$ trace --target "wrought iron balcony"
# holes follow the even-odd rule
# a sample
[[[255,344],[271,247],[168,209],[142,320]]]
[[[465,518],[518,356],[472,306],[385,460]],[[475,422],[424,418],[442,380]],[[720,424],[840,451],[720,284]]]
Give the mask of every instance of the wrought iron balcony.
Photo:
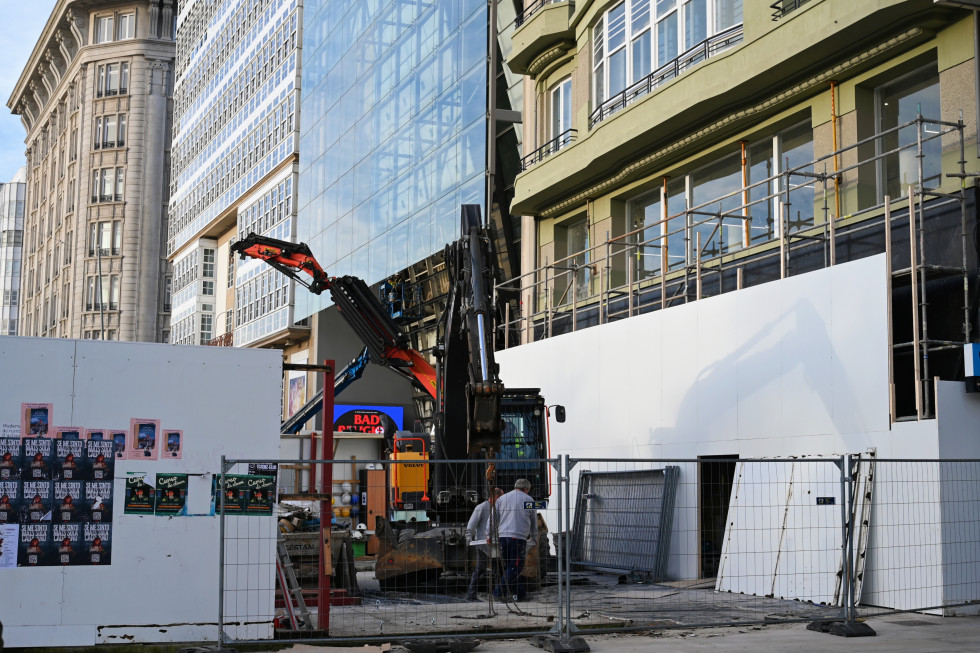
[[[771,20],[776,21],[810,1],[811,0],[777,0],[770,5],[770,7],[773,11]]]
[[[530,154],[521,159],[520,172],[522,172],[554,153],[566,146],[576,139],[577,129],[569,129],[564,132]]]
[[[742,41],[743,35],[743,26],[739,24],[704,40],[627,88],[606,100],[594,110],[589,119],[590,129],[603,120],[651,92],[662,84],[679,76],[688,69]]]
[[[514,22],[515,28],[518,28],[528,20],[534,13],[542,8],[546,5],[564,1],[565,0],[534,0],[525,7],[524,10],[517,15]],[[568,3],[573,6],[573,3]]]

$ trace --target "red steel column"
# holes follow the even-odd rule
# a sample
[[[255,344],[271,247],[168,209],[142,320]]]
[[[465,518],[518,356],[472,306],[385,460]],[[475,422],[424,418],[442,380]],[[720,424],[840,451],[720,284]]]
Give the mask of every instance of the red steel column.
[[[332,552],[330,542],[330,532],[333,513],[329,498],[324,501],[322,497],[330,497],[332,490],[333,464],[324,464],[320,479],[319,493],[321,497],[320,505],[320,552],[318,594],[318,628],[329,633],[330,587],[332,571]],[[333,426],[334,404],[335,360],[324,360],[325,368],[323,383],[322,433],[319,459],[324,460],[333,460]]]

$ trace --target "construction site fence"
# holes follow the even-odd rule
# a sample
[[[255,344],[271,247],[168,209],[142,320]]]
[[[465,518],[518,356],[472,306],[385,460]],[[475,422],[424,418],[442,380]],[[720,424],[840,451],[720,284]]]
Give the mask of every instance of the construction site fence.
[[[504,638],[544,635],[565,640],[590,633],[749,626],[796,622],[850,623],[892,612],[919,612],[948,616],[980,614],[980,460],[882,459],[865,452],[846,455],[757,459],[711,456],[694,459],[570,458],[494,461],[412,461],[410,468],[388,460],[223,460],[215,508],[221,523],[219,632],[222,646],[281,639],[353,643]],[[518,477],[530,481],[533,493],[508,497],[486,524],[486,532],[468,533],[467,521],[487,496],[511,492]],[[248,489],[257,476],[275,477],[273,515],[248,513]],[[511,524],[520,504],[538,523],[536,538],[503,538],[498,526]],[[507,568],[523,569],[516,581]]]

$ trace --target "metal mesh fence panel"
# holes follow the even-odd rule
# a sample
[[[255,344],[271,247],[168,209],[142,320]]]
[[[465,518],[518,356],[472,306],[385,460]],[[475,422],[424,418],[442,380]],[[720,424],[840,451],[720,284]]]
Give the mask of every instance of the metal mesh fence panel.
[[[867,615],[910,610],[946,615],[978,614],[980,607],[980,460],[877,460],[874,480],[865,576],[857,600],[859,614]]]
[[[557,560],[550,546],[550,530],[560,527],[546,518],[549,495],[557,491],[550,461],[525,459],[489,462],[462,461],[434,463],[417,456],[404,456],[395,461],[227,461],[227,472],[217,481],[218,515],[223,514],[222,616],[225,642],[289,639],[372,640],[529,634],[546,632],[557,625]],[[254,472],[276,468],[276,489],[269,513],[249,512],[249,467]],[[243,514],[238,514],[236,488],[245,488]]]
[[[803,621],[839,621],[898,611],[920,611],[946,615],[976,614],[980,605],[980,461],[879,460],[869,453],[828,458],[744,459],[708,456],[691,460],[587,459],[432,462],[415,455],[376,461],[227,461],[215,484],[215,507],[221,521],[221,621],[224,642],[288,639],[348,641],[431,639],[551,634],[569,637],[577,630],[618,631]]]
[[[839,459],[742,460],[723,458],[705,458],[697,460],[569,460],[570,562],[568,616],[578,629],[621,630],[839,619],[842,615],[841,590],[843,539],[842,486]]]

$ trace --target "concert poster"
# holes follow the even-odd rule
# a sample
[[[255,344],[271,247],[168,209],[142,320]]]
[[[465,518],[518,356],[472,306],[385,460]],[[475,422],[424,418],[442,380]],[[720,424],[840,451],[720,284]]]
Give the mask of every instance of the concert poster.
[[[45,566],[49,564],[49,558],[51,550],[51,523],[26,523],[20,524],[17,566]]]
[[[225,480],[224,503],[224,511],[226,515],[237,515],[244,514],[245,510],[245,499],[248,487],[247,480],[250,477],[243,475],[226,475]],[[221,492],[221,476],[215,476],[214,479],[215,510],[216,514],[220,514],[222,497]]]
[[[54,489],[54,497],[52,513],[52,520],[59,523],[79,521],[85,506],[82,481],[55,481],[53,485]]]
[[[188,485],[188,476],[184,474],[164,474],[158,473],[156,477],[156,515],[170,516],[187,514],[185,508]]]
[[[83,530],[83,539],[84,555],[79,564],[102,565],[109,565],[111,561],[111,523],[98,523],[90,522],[82,524]]]
[[[174,460],[182,458],[183,446],[183,430],[164,429],[163,433],[164,435],[163,450],[160,456],[161,459],[169,459]]]
[[[49,481],[22,481],[22,506],[26,507],[26,521],[33,522],[50,521],[53,498],[53,483]],[[21,512],[25,512],[22,507]]]
[[[85,456],[86,462],[87,480],[102,481],[114,478],[114,459],[113,455],[114,445],[111,440],[90,440],[86,441],[86,452]]]
[[[54,440],[47,438],[37,438],[32,437],[23,439],[23,455],[22,480],[51,480],[53,475],[54,457],[55,453]]]
[[[19,521],[19,515],[21,504],[21,483],[18,481],[4,481],[0,480],[0,524],[15,523]]]
[[[51,422],[52,408],[53,404],[37,403],[21,403],[21,410],[22,421],[21,432],[21,439],[39,437],[47,437]]]
[[[271,476],[248,476],[248,490],[246,498],[245,512],[249,514],[266,515],[271,515],[273,510],[273,497],[275,489],[275,478]]]
[[[55,480],[80,480],[86,477],[86,471],[85,441],[81,439],[55,439],[54,474]]]
[[[123,431],[110,431],[110,439],[113,443],[114,459],[119,460],[128,458],[127,446],[128,436],[127,432]]]
[[[79,427],[69,426],[63,426],[54,428],[54,435],[55,439],[68,440],[82,440],[85,432],[85,430]]]
[[[85,549],[82,537],[82,523],[58,523],[52,524],[52,564],[64,566],[78,564],[82,559]]]
[[[23,461],[22,453],[23,449],[20,438],[6,438],[0,438],[0,481],[6,481],[19,480],[21,477],[21,472]]]
[[[124,504],[124,514],[150,515],[154,514],[155,501],[155,488],[146,482],[149,475],[145,474],[134,475],[126,477],[126,482]]]
[[[130,460],[158,460],[158,454],[160,427],[160,420],[132,418],[130,426],[130,435],[128,449],[128,456]]]
[[[92,522],[112,522],[112,506],[113,482],[111,481],[87,481],[84,488],[85,506],[86,518]]]

